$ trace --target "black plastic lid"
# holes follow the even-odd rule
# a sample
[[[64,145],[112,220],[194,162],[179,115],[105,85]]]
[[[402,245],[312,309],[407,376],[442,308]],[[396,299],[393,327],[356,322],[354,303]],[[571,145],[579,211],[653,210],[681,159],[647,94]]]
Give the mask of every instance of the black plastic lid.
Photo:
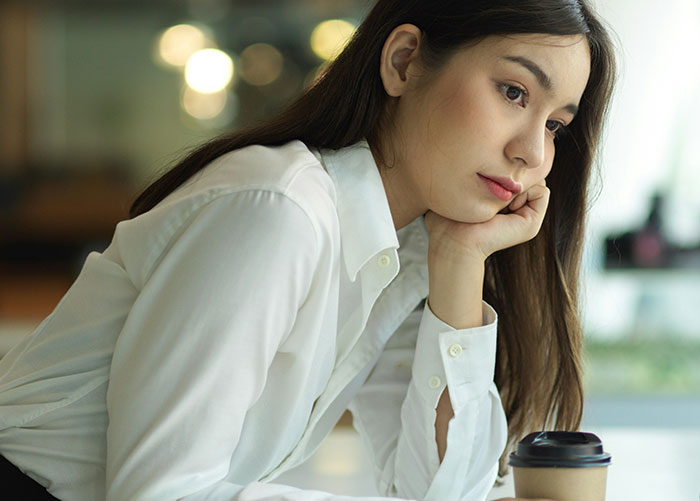
[[[556,431],[543,431],[530,434],[518,443],[516,451],[509,455],[509,465],[516,467],[536,468],[553,467],[572,468],[608,466],[611,461],[611,456],[603,451],[602,441],[594,433]]]

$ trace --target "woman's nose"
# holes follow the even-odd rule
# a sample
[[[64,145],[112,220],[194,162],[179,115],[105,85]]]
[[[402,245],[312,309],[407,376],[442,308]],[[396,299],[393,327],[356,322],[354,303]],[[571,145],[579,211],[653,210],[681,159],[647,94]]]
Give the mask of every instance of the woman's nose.
[[[510,161],[520,163],[525,167],[532,168],[540,167],[544,163],[546,154],[546,143],[547,139],[544,126],[540,127],[529,127],[520,131],[507,144],[505,150],[505,154]]]

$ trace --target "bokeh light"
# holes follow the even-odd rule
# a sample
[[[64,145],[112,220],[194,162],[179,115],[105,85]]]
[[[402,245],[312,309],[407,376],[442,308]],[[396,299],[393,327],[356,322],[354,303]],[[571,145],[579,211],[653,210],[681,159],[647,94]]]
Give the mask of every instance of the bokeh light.
[[[187,61],[195,52],[212,46],[213,44],[202,29],[189,24],[180,24],[171,27],[163,31],[157,39],[157,49],[156,51],[157,61],[176,67],[183,67]]]
[[[355,31],[355,26],[347,21],[336,19],[330,19],[322,22],[315,27],[311,35],[310,42],[313,52],[319,57],[324,60],[329,60],[333,59],[339,55],[352,37]]]
[[[186,86],[182,94],[182,100],[181,104],[184,110],[192,117],[202,120],[206,120],[211,119],[219,115],[225,108],[227,101],[227,92],[223,90],[213,93],[201,93],[188,86]]]
[[[215,49],[204,49],[194,53],[188,60],[185,67],[185,82],[193,89],[203,94],[219,92],[224,89],[232,81],[234,70],[234,65],[230,56],[221,50]]]
[[[238,68],[239,73],[242,79],[253,85],[260,86],[267,85],[275,81],[281,75],[283,64],[283,56],[276,48],[268,44],[262,43],[256,43],[245,48],[240,56]]]

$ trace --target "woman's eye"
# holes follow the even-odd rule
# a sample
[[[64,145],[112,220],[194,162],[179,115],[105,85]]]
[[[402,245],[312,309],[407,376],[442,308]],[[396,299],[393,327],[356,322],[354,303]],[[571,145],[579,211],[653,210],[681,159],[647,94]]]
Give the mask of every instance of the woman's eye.
[[[527,103],[527,91],[517,86],[510,85],[506,84],[501,84],[501,91],[508,100],[514,103],[524,107]]]
[[[559,121],[553,120],[548,120],[546,123],[546,129],[556,137],[557,137],[563,134],[566,130],[566,125]]]
[[[523,108],[527,106],[528,94],[526,90],[518,86],[507,84],[500,84],[499,87],[505,98],[510,102]],[[556,138],[564,135],[567,131],[567,126],[562,122],[555,120],[546,120],[546,129]]]

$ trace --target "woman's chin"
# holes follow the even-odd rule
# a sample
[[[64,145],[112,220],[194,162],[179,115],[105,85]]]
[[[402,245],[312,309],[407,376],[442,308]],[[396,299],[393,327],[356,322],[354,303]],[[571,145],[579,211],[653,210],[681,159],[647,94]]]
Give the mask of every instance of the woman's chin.
[[[462,208],[458,213],[453,210],[441,211],[430,209],[444,217],[461,223],[474,224],[484,223],[489,221],[499,214],[506,214],[510,212],[508,207],[502,208],[497,205],[486,204],[476,207]]]

